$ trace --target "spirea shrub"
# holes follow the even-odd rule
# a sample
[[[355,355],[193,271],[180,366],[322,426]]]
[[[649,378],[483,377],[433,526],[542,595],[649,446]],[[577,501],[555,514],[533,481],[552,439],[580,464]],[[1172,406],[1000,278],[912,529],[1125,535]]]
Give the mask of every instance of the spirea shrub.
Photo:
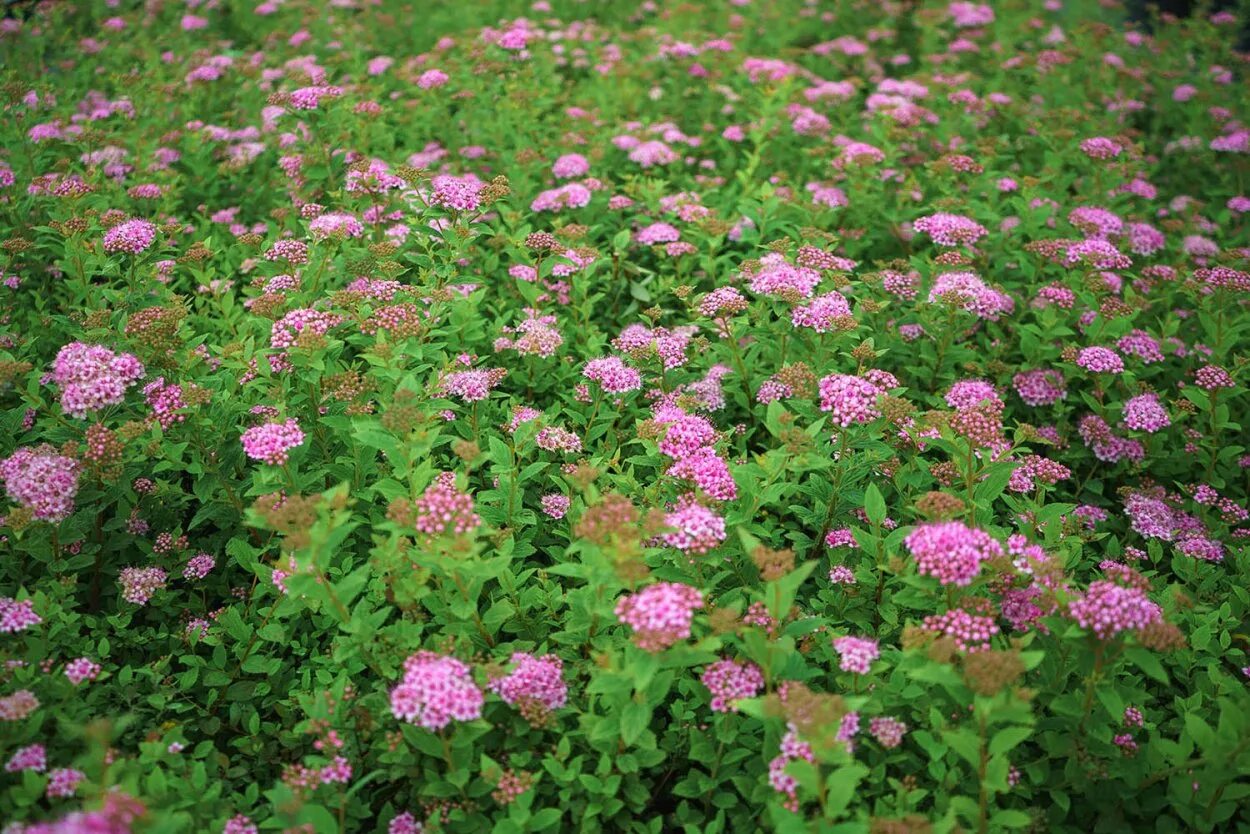
[[[5,834],[185,832],[589,833],[1211,832],[1250,829],[1250,429],[1250,107],[1239,17],[1224,10],[1133,25],[1115,0],[610,2],[213,0],[185,2],[13,3],[0,23],[0,818]]]

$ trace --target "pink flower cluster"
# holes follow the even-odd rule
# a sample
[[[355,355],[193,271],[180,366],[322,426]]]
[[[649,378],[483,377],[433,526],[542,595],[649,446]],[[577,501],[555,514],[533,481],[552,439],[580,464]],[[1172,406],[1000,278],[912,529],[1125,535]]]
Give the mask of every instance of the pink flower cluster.
[[[872,662],[878,658],[880,653],[876,639],[851,636],[844,636],[834,639],[832,645],[840,656],[840,669],[859,674],[869,674]]]
[[[673,530],[662,535],[664,543],[692,556],[705,554],[727,539],[725,519],[711,509],[697,502],[693,495],[684,495],[678,502],[676,508],[665,515],[665,525]]]
[[[489,392],[501,382],[506,373],[501,369],[475,369],[453,372],[444,377],[441,383],[441,391],[447,395],[460,398],[463,402],[472,403],[483,401],[489,397]]]
[[[155,225],[145,220],[133,219],[121,223],[111,228],[104,234],[103,244],[106,252],[122,252],[137,255],[149,248],[156,241],[157,229]]]
[[[626,365],[619,357],[611,356],[587,361],[582,375],[588,379],[599,382],[605,393],[620,394],[639,389],[642,384],[641,375],[637,370]]]
[[[797,794],[798,780],[786,771],[786,767],[793,761],[798,760],[814,762],[815,756],[812,747],[799,739],[796,728],[791,724],[782,739],[779,752],[769,763],[769,781],[774,790],[786,796],[783,806],[792,812],[797,812],[799,808]]]
[[[872,382],[861,377],[834,373],[819,380],[820,410],[833,413],[834,422],[845,428],[853,424],[867,424],[880,417],[881,413],[877,406],[877,399],[886,392]]]
[[[680,641],[690,637],[694,611],[704,606],[704,598],[700,591],[688,585],[670,582],[661,582],[649,586],[632,595],[621,597],[615,609],[616,616],[633,629],[636,643],[642,648],[653,652],[660,651]]]
[[[463,535],[476,530],[481,524],[481,517],[475,512],[473,498],[457,487],[454,473],[442,471],[415,502],[417,516],[414,525],[418,531],[428,536]]]
[[[18,633],[43,622],[42,618],[34,611],[33,600],[28,599],[19,601],[8,597],[0,597],[0,633]]]
[[[711,447],[702,447],[696,451],[677,460],[666,472],[668,476],[684,480],[693,481],[705,494],[714,499],[724,501],[733,500],[737,495],[737,487],[726,461]]]
[[[288,460],[290,450],[299,446],[304,442],[305,436],[298,423],[293,417],[281,423],[273,422],[249,428],[240,436],[245,453],[249,458],[273,465],[284,465]]]
[[[1125,631],[1137,630],[1162,620],[1162,610],[1140,588],[1126,587],[1107,580],[1098,580],[1091,583],[1083,595],[1069,604],[1069,614],[1079,625],[1090,630],[1101,639],[1111,639]]]
[[[83,683],[95,680],[101,672],[101,666],[87,657],[81,657],[67,663],[64,673],[71,683],[77,686]]]
[[[850,305],[842,294],[836,291],[829,292],[812,298],[809,303],[795,307],[791,312],[791,324],[797,328],[809,328],[818,333],[825,333],[833,329],[838,321],[851,316]]]
[[[958,521],[920,524],[905,538],[905,544],[917,563],[919,574],[936,577],[942,585],[966,586],[979,574],[981,562],[1003,555],[1002,546],[986,533]]]
[[[1080,349],[1075,364],[1093,373],[1105,373],[1118,374],[1124,371],[1123,360],[1115,351],[1109,348],[1096,346]]]
[[[1034,369],[1017,373],[1012,380],[1015,390],[1025,404],[1034,407],[1050,405],[1060,401],[1066,397],[1067,391],[1062,373],[1056,370]]]
[[[458,659],[428,651],[420,651],[405,660],[403,679],[390,692],[391,709],[396,718],[432,730],[441,730],[453,721],[468,721],[480,718],[485,696],[474,682],[469,667]]]
[[[41,773],[46,770],[46,751],[43,744],[32,744],[16,750],[5,766],[5,771],[11,773],[30,771]]]
[[[944,301],[956,304],[971,313],[986,320],[995,321],[1014,310],[1015,304],[1012,298],[1004,293],[989,286],[978,276],[971,272],[956,271],[941,273],[935,277],[928,298],[931,303]]]
[[[322,312],[311,308],[291,310],[271,326],[270,346],[276,349],[286,349],[296,344],[302,334],[309,333],[321,336],[342,322],[342,317],[336,314]]]
[[[146,604],[156,592],[164,588],[167,580],[167,572],[159,567],[127,567],[120,572],[119,581],[122,587],[122,597],[127,601],[141,606]]]
[[[16,450],[7,458],[0,462],[0,478],[4,483],[8,496],[33,512],[34,518],[55,523],[65,519],[72,513],[77,492],[80,463],[74,459],[60,455],[51,446],[23,447]]]
[[[711,705],[712,710],[718,712],[736,712],[738,708],[734,702],[755,697],[764,687],[765,683],[760,668],[749,661],[739,661],[731,659],[722,659],[709,665],[702,674],[701,681],[712,696]]]
[[[931,615],[925,618],[922,626],[925,630],[954,639],[956,647],[962,651],[975,651],[987,648],[991,637],[1000,631],[993,617],[976,615],[962,609],[953,609],[939,615]]]
[[[968,217],[942,212],[915,219],[912,225],[915,230],[928,235],[937,245],[951,247],[973,244],[988,234],[988,229]]]
[[[1125,402],[1123,407],[1124,423],[1127,428],[1150,433],[1157,432],[1172,425],[1167,411],[1160,402],[1157,395],[1148,393],[1131,398]]]
[[[549,712],[562,708],[567,703],[567,686],[563,679],[563,662],[553,654],[538,656],[523,652],[516,652],[511,655],[512,670],[503,676],[492,680],[488,683],[488,689],[497,694],[508,704],[514,706],[524,703],[536,705]]]
[[[62,347],[54,361],[51,380],[61,388],[61,407],[66,414],[83,420],[88,414],[122,402],[127,388],[135,384],[145,373],[144,365],[133,355],[126,353],[119,354],[101,345],[90,345],[80,342],[73,342]]]
[[[869,725],[869,732],[885,749],[892,749],[899,746],[908,728],[906,723],[898,719],[888,716],[872,718]]]
[[[49,780],[45,790],[45,795],[50,798],[65,798],[74,796],[77,792],[79,784],[86,778],[86,774],[80,770],[69,768],[58,768],[49,772]]]

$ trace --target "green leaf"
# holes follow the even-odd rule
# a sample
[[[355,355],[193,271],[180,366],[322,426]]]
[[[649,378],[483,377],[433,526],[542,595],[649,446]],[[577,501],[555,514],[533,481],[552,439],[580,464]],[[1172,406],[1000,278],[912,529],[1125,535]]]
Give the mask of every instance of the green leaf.
[[[885,520],[887,509],[883,496],[875,483],[870,483],[865,491],[864,502],[864,507],[868,520],[875,525],[879,525]]]
[[[652,711],[649,705],[630,700],[621,712],[620,721],[621,738],[627,746],[635,744],[650,722]]]
[[[1125,651],[1125,657],[1135,664],[1148,676],[1161,683],[1168,684],[1168,676],[1160,661],[1153,652],[1142,647],[1131,647]]]
[[[1032,819],[1029,814],[1023,811],[1012,809],[1005,809],[994,813],[990,822],[991,830],[1024,828],[1032,823]]]
[[[993,735],[988,748],[991,755],[995,755],[1008,752],[1030,737],[1033,729],[1029,727],[1013,726],[1000,730]]]

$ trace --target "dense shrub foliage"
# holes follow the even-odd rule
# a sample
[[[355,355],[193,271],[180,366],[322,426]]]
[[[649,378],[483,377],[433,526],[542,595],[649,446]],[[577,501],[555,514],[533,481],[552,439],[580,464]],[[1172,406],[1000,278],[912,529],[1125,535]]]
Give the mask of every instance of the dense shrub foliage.
[[[1250,573],[1246,431],[1250,280],[1250,107],[1231,13],[1131,27],[1114,3],[776,0],[497,3],[117,0],[39,4],[0,26],[0,399],[3,542],[0,546],[0,812],[9,832],[669,832],[1231,831],[1250,826]]]

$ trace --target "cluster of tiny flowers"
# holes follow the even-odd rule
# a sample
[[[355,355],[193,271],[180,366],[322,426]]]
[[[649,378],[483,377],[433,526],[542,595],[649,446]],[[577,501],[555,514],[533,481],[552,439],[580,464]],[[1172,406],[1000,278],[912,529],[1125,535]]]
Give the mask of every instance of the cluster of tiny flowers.
[[[976,274],[969,272],[947,272],[937,275],[930,289],[929,300],[932,304],[941,301],[956,304],[965,310],[983,319],[994,321],[1012,312],[1015,307],[1015,302],[1010,296],[989,286]]]
[[[1131,528],[1136,532],[1146,538],[1155,538],[1165,541],[1170,541],[1175,538],[1178,525],[1177,516],[1171,506],[1159,498],[1140,492],[1134,492],[1127,496],[1124,503],[1125,513],[1129,516]]]
[[[844,565],[838,565],[831,568],[828,574],[828,579],[832,584],[839,585],[852,585],[856,584],[856,579],[854,574],[850,568]]]
[[[738,289],[734,287],[721,287],[710,292],[700,301],[699,310],[703,315],[712,318],[729,316],[744,311],[748,306],[748,302]]]
[[[258,829],[251,819],[245,815],[241,814],[237,814],[228,820],[223,827],[222,834],[258,834]]]
[[[45,789],[45,795],[50,798],[67,798],[75,795],[79,785],[87,776],[80,770],[69,768],[58,768],[49,772],[48,777],[49,781]]]
[[[1082,418],[1078,425],[1078,431],[1083,441],[1093,452],[1098,459],[1107,462],[1115,462],[1122,459],[1137,460],[1144,458],[1144,448],[1138,440],[1118,437],[1105,422],[1095,414],[1089,414]]]
[[[417,515],[414,525],[418,531],[429,536],[452,535],[459,536],[476,530],[481,525],[481,518],[474,510],[473,497],[457,488],[454,473],[442,472],[414,503]]]
[[[884,393],[877,385],[861,377],[841,374],[834,374],[822,378],[819,383],[820,407],[822,411],[832,412],[835,421],[844,428],[854,424],[866,424],[880,417],[881,413],[877,406],[878,397]]]
[[[663,541],[668,545],[693,556],[707,553],[726,539],[726,526],[724,518],[711,509],[698,503],[693,496],[685,495],[679,501],[676,508],[665,515],[665,525],[673,530],[662,535]]]
[[[688,585],[670,582],[661,582],[649,586],[634,594],[621,598],[615,608],[616,616],[633,630],[635,642],[642,648],[651,651],[660,651],[680,641],[690,637],[694,611],[703,606],[704,600],[700,591]]]
[[[872,718],[869,725],[869,732],[885,749],[892,749],[899,746],[908,728],[906,723],[898,719],[886,716]]]
[[[127,601],[141,606],[146,604],[157,591],[164,588],[167,580],[167,574],[165,570],[159,567],[140,568],[136,567],[127,567],[120,572],[119,581],[122,587],[122,597]]]
[[[201,552],[192,557],[184,568],[183,573],[183,577],[190,580],[202,579],[210,573],[215,565],[215,560],[210,554]]]
[[[677,460],[667,471],[667,475],[680,479],[693,481],[705,494],[714,499],[724,501],[733,500],[737,495],[737,486],[726,462],[712,447],[702,447],[697,451]]]
[[[294,346],[303,334],[324,335],[332,328],[342,322],[342,317],[335,314],[327,313],[309,308],[291,310],[271,326],[270,345],[276,349],[285,349]]]
[[[540,707],[548,713],[564,707],[567,701],[567,686],[563,679],[563,663],[557,656],[549,654],[538,656],[522,652],[514,652],[510,659],[513,669],[504,676],[491,680],[488,684],[488,689],[497,694],[507,703],[513,706],[524,705]]]
[[[794,307],[791,313],[791,324],[797,328],[807,327],[818,333],[826,333],[833,329],[839,321],[851,316],[850,305],[841,293],[832,291],[812,298],[808,304]]]
[[[953,609],[940,615],[932,615],[925,618],[922,626],[925,630],[953,639],[957,648],[962,651],[976,651],[987,647],[992,636],[998,633],[999,629],[993,617],[974,615],[962,609]]]
[[[1042,369],[1035,369],[1016,374],[1012,380],[1015,390],[1025,404],[1034,407],[1051,405],[1065,398],[1067,393],[1062,373],[1056,370]]]
[[[396,718],[432,730],[441,730],[453,721],[469,721],[480,717],[484,701],[483,693],[473,681],[469,667],[458,659],[422,650],[405,660],[403,679],[390,692],[391,709]]]
[[[1079,625],[1090,630],[1101,639],[1111,639],[1125,631],[1137,630],[1161,621],[1162,612],[1159,606],[1148,598],[1145,592],[1138,588],[1124,587],[1109,580],[1098,580],[1090,584],[1084,595],[1069,604],[1069,614]]]
[[[156,241],[157,229],[155,225],[145,220],[133,219],[121,223],[108,230],[104,235],[103,244],[106,252],[122,252],[137,255],[149,248]]]
[[[712,696],[711,709],[717,712],[736,712],[738,708],[735,702],[739,700],[753,698],[762,690],[765,684],[762,673],[758,666],[748,661],[740,661],[729,659],[722,659],[711,664],[704,670],[701,680]]]
[[[571,505],[571,500],[569,497],[559,493],[551,493],[542,496],[540,500],[540,504],[544,514],[554,519],[561,519],[565,517]]]
[[[302,241],[291,239],[282,239],[275,242],[271,248],[264,255],[265,259],[271,261],[283,261],[296,266],[309,263],[308,245]]]
[[[309,230],[314,240],[323,240],[329,238],[353,238],[360,237],[363,233],[363,226],[354,216],[344,213],[331,212],[318,216],[309,223]]]
[[[1114,158],[1123,152],[1123,146],[1115,140],[1105,137],[1092,137],[1080,141],[1080,150],[1090,158],[1097,160],[1106,160]]]
[[[1176,550],[1189,557],[1205,561],[1217,562],[1223,560],[1225,555],[1224,545],[1218,541],[1199,536],[1195,536],[1176,543]]]
[[[146,373],[143,364],[133,355],[126,353],[118,354],[104,346],[73,342],[62,347],[54,361],[50,380],[61,388],[61,406],[65,414],[81,419],[85,418],[88,414],[122,402],[127,389]]]
[[[832,645],[840,656],[840,669],[859,674],[869,674],[872,661],[879,657],[879,650],[878,643],[875,639],[850,636],[845,636],[834,639]]]
[[[582,450],[582,443],[580,438],[575,434],[560,426],[545,426],[535,436],[535,444],[546,451],[559,451],[569,453],[576,453]]]
[[[1126,401],[1123,406],[1124,424],[1130,429],[1152,433],[1159,431],[1171,425],[1170,417],[1155,394],[1142,394]]]
[[[388,825],[387,834],[423,834],[425,829],[424,824],[417,820],[411,812],[404,812],[391,819]]]
[[[1209,391],[1234,387],[1234,383],[1230,375],[1224,368],[1213,365],[1206,365],[1195,371],[1195,385]]]
[[[831,548],[842,547],[855,547],[857,546],[852,529],[848,527],[831,529],[825,536],[825,545]]]
[[[64,672],[65,676],[76,686],[88,681],[96,680],[101,671],[101,666],[93,661],[86,657],[81,657],[67,663]]]
[[[918,525],[905,539],[905,544],[917,563],[919,574],[936,577],[942,585],[966,586],[979,574],[981,562],[1003,555],[1002,546],[983,531],[971,528],[958,520]]]
[[[319,779],[324,784],[344,784],[350,781],[352,772],[352,767],[349,761],[343,756],[336,756],[331,763],[322,767],[319,773]]]
[[[947,405],[955,409],[969,409],[986,406],[995,411],[999,411],[1005,406],[996,388],[990,383],[984,380],[976,379],[967,379],[958,381],[951,385],[943,397]]]
[[[32,511],[36,519],[58,523],[72,513],[77,492],[80,467],[79,461],[58,454],[50,446],[19,448],[0,463],[0,477],[10,498]]]
[[[599,382],[605,392],[613,394],[621,394],[641,388],[642,382],[640,373],[635,369],[628,366],[618,357],[606,357],[588,361],[582,375],[588,379]]]
[[[1136,754],[1138,750],[1138,743],[1132,738],[1131,734],[1123,733],[1125,734],[1118,734],[1113,737],[1113,743],[1120,747],[1123,756],[1130,757]]]
[[[914,220],[912,226],[916,231],[927,234],[937,245],[951,247],[973,244],[989,233],[984,226],[965,216],[940,212]]]
[[[1081,349],[1077,355],[1076,364],[1081,367],[1093,373],[1107,373],[1118,374],[1124,371],[1123,359],[1112,349],[1099,346],[1094,346]]]
[[[0,698],[0,721],[20,721],[26,718],[39,708],[40,702],[33,692],[24,689]]]
[[[773,253],[761,259],[763,269],[751,276],[748,287],[752,292],[761,295],[810,298],[821,279],[821,274],[814,269],[793,265],[777,254]]]
[[[492,799],[501,806],[509,805],[533,786],[533,775],[528,773],[505,770],[502,774],[496,787],[491,794]]]
[[[153,412],[153,416],[161,427],[165,430],[186,419],[186,415],[178,412],[188,405],[183,396],[183,391],[180,385],[166,383],[164,377],[158,377],[150,383],[144,386],[143,391],[145,400]]]
[[[245,453],[249,458],[273,465],[283,465],[288,461],[290,450],[299,446],[304,442],[305,436],[298,423],[293,417],[282,423],[272,422],[249,428],[240,436]]]
[[[0,633],[14,633],[23,631],[44,621],[34,610],[33,601],[28,599],[20,601],[6,597],[0,597]]]
[[[443,378],[441,385],[441,389],[446,395],[460,398],[463,402],[470,403],[480,402],[488,398],[490,390],[500,383],[503,375],[501,370],[493,370],[477,369],[454,372]]]
[[[5,766],[5,771],[11,773],[30,771],[41,773],[46,770],[46,751],[43,744],[32,744],[16,750]]]
[[[786,796],[783,805],[790,811],[797,812],[799,808],[797,793],[798,782],[795,777],[786,772],[786,768],[792,761],[799,760],[814,762],[815,756],[811,746],[799,739],[796,728],[791,724],[781,742],[779,754],[769,762],[769,781],[774,790]]]

